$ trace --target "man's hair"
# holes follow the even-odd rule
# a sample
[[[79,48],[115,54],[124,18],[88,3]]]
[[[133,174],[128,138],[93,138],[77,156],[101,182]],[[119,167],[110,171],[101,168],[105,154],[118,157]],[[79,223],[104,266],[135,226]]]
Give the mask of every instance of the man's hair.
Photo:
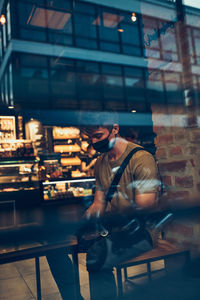
[[[80,128],[81,132],[82,133],[88,136],[91,136],[94,132],[100,128],[104,128],[108,129],[108,130],[110,133],[113,127],[112,125],[104,125],[106,126],[101,125],[97,126],[97,125],[92,126],[94,125],[88,125],[90,126],[85,126]]]
[[[84,113],[85,117],[84,123],[86,124],[86,123],[88,119],[88,125],[84,125],[80,128],[82,133],[90,136],[95,131],[100,128],[104,128],[108,129],[109,133],[112,129],[114,124],[118,124],[118,114],[115,112],[93,112],[91,116],[91,114]]]

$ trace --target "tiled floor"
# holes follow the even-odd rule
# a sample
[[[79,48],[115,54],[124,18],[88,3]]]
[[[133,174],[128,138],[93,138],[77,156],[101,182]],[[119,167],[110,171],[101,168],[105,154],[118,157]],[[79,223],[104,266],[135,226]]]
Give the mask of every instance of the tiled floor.
[[[0,300],[32,300],[36,299],[35,267],[34,260],[32,259],[22,261],[3,265],[0,265]],[[40,260],[41,280],[42,292],[42,300],[61,300],[61,297],[59,293],[55,282],[52,276],[47,262],[45,257],[41,257]],[[85,300],[89,300],[89,289],[88,276],[87,272],[85,268],[85,258],[84,254],[80,254],[79,257],[80,282],[81,286],[81,293]],[[142,266],[130,268],[129,275],[136,275],[145,271],[146,267],[143,264]],[[160,268],[163,266],[163,262],[162,261],[152,264],[152,269]],[[135,281],[136,283],[145,279],[136,279]],[[127,285],[127,289],[129,288]]]

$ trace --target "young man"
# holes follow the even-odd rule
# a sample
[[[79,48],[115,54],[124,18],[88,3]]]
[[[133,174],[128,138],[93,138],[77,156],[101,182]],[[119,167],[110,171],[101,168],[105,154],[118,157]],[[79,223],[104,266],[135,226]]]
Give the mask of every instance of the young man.
[[[159,184],[156,164],[152,155],[146,151],[139,151],[133,155],[123,173],[117,188],[117,191],[110,202],[106,204],[106,195],[117,170],[131,150],[139,146],[127,141],[119,136],[119,127],[117,123],[110,126],[98,126],[89,128],[87,131],[94,149],[102,154],[97,160],[95,167],[96,189],[93,203],[87,210],[85,214],[86,219],[102,216],[107,211],[120,215],[131,211],[150,210],[156,207],[158,186]],[[115,299],[116,295],[116,288],[111,266],[110,267],[97,272],[93,272],[89,270],[91,300]],[[148,244],[149,245],[141,248],[141,253],[151,249],[152,245]],[[136,252],[138,256],[138,248],[137,251],[133,253],[133,257]]]

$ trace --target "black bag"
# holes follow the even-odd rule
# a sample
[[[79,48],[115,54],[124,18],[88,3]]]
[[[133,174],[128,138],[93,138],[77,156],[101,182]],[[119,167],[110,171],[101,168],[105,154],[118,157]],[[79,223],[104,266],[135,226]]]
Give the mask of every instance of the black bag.
[[[89,221],[78,231],[77,235],[80,251],[87,251],[87,267],[88,271],[97,271],[101,269],[110,268],[126,259],[137,256],[146,251],[152,249],[152,242],[150,234],[145,228],[145,224],[142,219],[137,217],[129,218],[126,216],[117,216],[114,221],[109,217],[105,220],[94,219]],[[129,153],[119,168],[111,184],[105,199],[107,203],[111,201],[116,190],[121,177],[128,163],[133,155],[137,152],[145,149],[141,147],[136,147]]]

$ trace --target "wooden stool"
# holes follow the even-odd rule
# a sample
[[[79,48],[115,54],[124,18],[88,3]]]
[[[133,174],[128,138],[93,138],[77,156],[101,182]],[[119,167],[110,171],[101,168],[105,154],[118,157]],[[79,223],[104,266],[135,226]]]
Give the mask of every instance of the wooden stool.
[[[123,294],[122,274],[122,270],[124,271],[124,275],[125,281],[128,280],[127,269],[134,266],[143,264],[147,264],[147,272],[141,275],[143,275],[143,276],[147,275],[148,276],[148,280],[151,281],[152,279],[152,275],[153,271],[151,269],[151,262],[159,261],[160,260],[164,260],[165,265],[164,270],[166,267],[166,263],[169,258],[176,258],[181,256],[184,257],[185,263],[188,263],[190,260],[190,251],[187,249],[182,249],[178,248],[166,241],[161,240],[161,241],[157,247],[147,252],[146,252],[139,256],[121,263],[119,265],[115,266],[117,277],[117,281],[118,297],[120,298]]]

